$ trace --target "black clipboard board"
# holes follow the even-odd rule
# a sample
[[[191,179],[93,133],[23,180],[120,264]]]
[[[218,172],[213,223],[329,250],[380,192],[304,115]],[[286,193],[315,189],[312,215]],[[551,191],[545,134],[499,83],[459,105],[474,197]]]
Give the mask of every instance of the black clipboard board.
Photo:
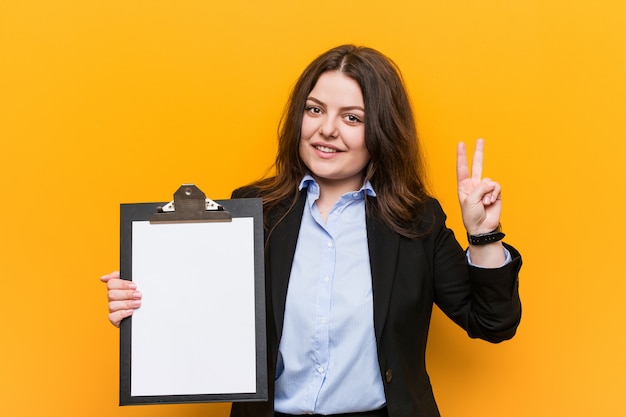
[[[257,198],[210,201],[194,184],[181,185],[170,204],[150,203],[124,204],[120,205],[121,255],[120,273],[123,279],[135,281],[143,295],[142,307],[120,324],[120,405],[156,404],[202,402],[262,401],[268,400],[266,343],[262,200]]]

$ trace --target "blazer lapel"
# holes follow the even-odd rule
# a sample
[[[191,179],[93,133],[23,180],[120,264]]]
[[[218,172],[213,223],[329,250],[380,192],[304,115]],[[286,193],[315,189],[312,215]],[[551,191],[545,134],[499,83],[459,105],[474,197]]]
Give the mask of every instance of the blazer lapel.
[[[268,260],[270,269],[269,280],[272,305],[278,338],[280,340],[282,333],[283,322],[288,285],[299,232],[304,207],[306,199],[306,190],[303,189],[296,204],[288,213],[289,206],[287,205],[282,209],[277,211],[273,217],[270,226],[279,222],[269,237],[269,244],[268,248],[269,256]],[[284,215],[282,221],[279,219]]]
[[[368,243],[372,281],[372,285],[374,309],[374,325],[377,342],[381,336],[389,309],[391,295],[395,273],[400,237],[389,229],[378,219],[372,216],[366,217]]]
[[[282,334],[282,330],[289,279],[299,233],[302,216],[306,199],[306,190],[303,190],[295,206],[285,214],[289,206],[277,211],[276,215],[272,217],[271,225],[275,224],[284,214],[286,216],[278,224],[270,236],[268,245],[269,279],[273,315],[279,341]],[[372,282],[374,309],[374,324],[377,341],[380,339],[389,308],[400,239],[398,235],[386,227],[379,219],[368,215],[366,219],[366,223]]]

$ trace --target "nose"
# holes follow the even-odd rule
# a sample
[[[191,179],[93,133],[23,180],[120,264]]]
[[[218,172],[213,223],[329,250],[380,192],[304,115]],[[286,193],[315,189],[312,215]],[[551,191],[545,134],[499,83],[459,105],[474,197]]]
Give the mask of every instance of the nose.
[[[326,138],[333,139],[337,137],[339,132],[336,119],[332,117],[326,117],[320,125],[319,132],[322,136]]]

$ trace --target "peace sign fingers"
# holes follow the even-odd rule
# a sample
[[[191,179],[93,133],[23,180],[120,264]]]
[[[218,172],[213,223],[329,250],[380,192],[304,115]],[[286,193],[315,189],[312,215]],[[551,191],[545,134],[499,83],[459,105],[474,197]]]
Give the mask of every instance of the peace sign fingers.
[[[479,182],[482,177],[483,164],[484,146],[484,139],[477,139],[475,150],[474,152],[471,170],[471,178],[472,182]],[[470,169],[468,163],[466,148],[464,142],[459,142],[457,149],[457,179],[459,183],[464,181],[470,179]]]
[[[471,175],[465,144],[460,142],[457,148],[457,169],[458,195],[465,227],[470,232],[481,231],[490,231],[498,225],[501,210],[500,197],[501,189],[498,183],[488,178],[482,178],[484,151],[484,139],[477,139],[472,160]]]

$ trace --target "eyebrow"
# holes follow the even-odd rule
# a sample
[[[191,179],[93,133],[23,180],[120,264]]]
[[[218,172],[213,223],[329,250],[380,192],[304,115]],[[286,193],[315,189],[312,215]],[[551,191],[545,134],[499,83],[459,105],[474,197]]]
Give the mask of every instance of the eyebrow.
[[[365,111],[363,107],[361,106],[347,106],[345,107],[341,107],[340,110],[342,111],[359,110],[363,112]],[[326,105],[325,103],[315,98],[316,97],[309,96],[308,98],[307,96],[307,101],[309,100],[314,102],[320,105],[325,107]]]

